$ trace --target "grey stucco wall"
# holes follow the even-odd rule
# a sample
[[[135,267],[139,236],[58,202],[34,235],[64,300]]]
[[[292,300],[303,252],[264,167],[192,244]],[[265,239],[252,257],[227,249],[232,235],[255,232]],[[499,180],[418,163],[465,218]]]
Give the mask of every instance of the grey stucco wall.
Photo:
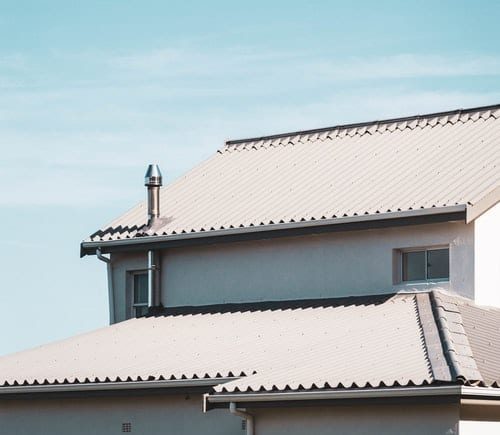
[[[474,297],[474,230],[472,225],[457,222],[335,233],[278,239],[171,249],[162,252],[162,276],[163,302],[164,306],[198,305],[219,303],[333,297],[381,293],[404,289],[415,289],[415,285],[407,286],[393,285],[393,249],[445,245],[450,245],[450,281],[452,289],[460,294],[470,297]],[[126,283],[127,271],[146,268],[146,253],[113,254],[113,264],[117,321],[125,319],[127,310]]]
[[[458,405],[413,405],[399,406],[393,405],[371,406],[349,406],[263,409],[255,411],[256,435],[302,435],[306,434],[323,435],[369,435],[373,434],[396,435],[422,435],[450,435],[458,433]]]
[[[162,434],[175,435],[211,434],[216,435],[237,435],[246,433],[241,429],[241,419],[232,415],[226,410],[212,410],[205,414],[201,411],[201,396],[193,396],[187,401],[184,396],[139,396],[139,397],[27,400],[0,401],[0,435],[110,435],[122,433],[122,422],[132,423],[132,433],[144,435]],[[365,406],[342,406],[295,408],[273,408],[252,410],[256,417],[256,435],[299,435],[308,434],[321,435],[325,434],[359,435],[378,434],[382,435],[399,434],[410,434],[448,435],[455,434],[458,422],[458,405],[451,405]]]
[[[128,422],[132,424],[132,433],[144,435],[162,434],[177,435],[209,434],[232,435],[241,433],[241,422],[224,410],[216,410],[204,414],[201,407],[202,399],[200,395],[192,395],[187,401],[185,396],[149,396],[70,399],[20,400],[0,400],[0,435],[105,435],[122,434],[122,423]]]

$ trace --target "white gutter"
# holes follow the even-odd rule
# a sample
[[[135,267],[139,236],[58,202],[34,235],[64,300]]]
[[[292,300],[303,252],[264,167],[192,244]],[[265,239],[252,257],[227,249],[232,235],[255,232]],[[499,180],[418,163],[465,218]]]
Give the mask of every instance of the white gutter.
[[[254,435],[254,416],[244,410],[245,409],[238,409],[235,403],[233,402],[232,401],[229,405],[229,409],[230,413],[236,416],[238,416],[244,419],[246,423],[246,435]]]
[[[240,228],[232,228],[219,230],[201,231],[161,236],[145,236],[129,239],[125,239],[102,241],[96,241],[82,242],[82,249],[95,249],[103,247],[130,246],[152,242],[156,243],[221,236],[225,236],[256,233],[265,233],[280,230],[289,230],[303,228],[312,228],[324,226],[354,223],[387,220],[423,216],[428,216],[461,212],[466,212],[468,206],[464,205],[455,205],[457,206],[437,207],[396,212],[380,213],[376,214],[334,218],[330,219],[323,219],[301,222],[273,224]]]
[[[210,394],[206,396],[206,400],[211,403],[228,403],[235,402],[239,403],[248,402],[289,401],[316,400],[349,399],[375,398],[394,397],[406,397],[452,395],[461,395],[461,386],[452,385],[454,386],[428,387],[407,387],[376,389],[334,390],[306,391],[259,393],[244,393]]]
[[[500,398],[500,388],[484,387],[478,387],[462,386],[462,395],[467,396],[483,397],[487,397]]]
[[[458,385],[449,385],[448,386],[418,387],[376,388],[345,390],[294,391],[290,392],[236,393],[210,394],[205,394],[205,401],[212,403],[233,403],[256,402],[270,402],[295,401],[350,399],[362,399],[398,397],[419,397],[442,396],[470,396],[486,398],[500,399],[500,388],[476,387],[466,387]]]
[[[97,391],[124,390],[151,389],[165,389],[174,388],[213,386],[239,378],[236,377],[224,377],[222,378],[189,379],[154,381],[137,381],[101,383],[103,382],[87,383],[63,384],[35,385],[21,386],[10,386],[0,387],[0,397],[4,394],[46,393],[55,392],[74,392]]]
[[[96,254],[98,259],[106,263],[107,270],[108,292],[109,314],[109,320],[110,324],[115,324],[115,316],[114,297],[113,274],[112,268],[111,259],[102,255],[100,246],[96,250]]]

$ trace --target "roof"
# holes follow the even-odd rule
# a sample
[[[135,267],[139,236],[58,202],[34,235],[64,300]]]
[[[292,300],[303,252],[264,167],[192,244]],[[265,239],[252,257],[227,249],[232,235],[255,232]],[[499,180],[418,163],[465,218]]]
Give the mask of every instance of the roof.
[[[339,221],[345,218],[376,216],[378,220],[392,216],[396,213],[438,209],[448,210],[461,204],[471,218],[500,199],[500,105],[479,108],[341,126],[227,142],[219,152],[161,190],[161,221],[152,228],[146,227],[147,213],[145,201],[91,235],[84,243],[134,239],[146,236],[177,236],[185,234],[206,234],[231,229],[256,229],[302,222]]]
[[[497,387],[500,379],[500,343],[489,335],[500,328],[500,309],[477,307],[472,301],[437,291],[431,293],[399,294],[312,301],[303,301],[169,309],[162,315],[130,320],[61,341],[0,358],[0,395],[4,387],[64,384],[106,384],[124,382],[187,379],[221,379],[221,384],[214,388],[216,393],[243,391],[277,391],[337,388],[374,388],[386,386],[420,386],[433,384],[456,383]]]

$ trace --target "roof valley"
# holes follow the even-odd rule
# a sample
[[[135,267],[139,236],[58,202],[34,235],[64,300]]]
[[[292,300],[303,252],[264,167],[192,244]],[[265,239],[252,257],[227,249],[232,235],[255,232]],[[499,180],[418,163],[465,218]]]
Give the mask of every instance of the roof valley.
[[[432,309],[438,328],[445,354],[447,358],[451,373],[453,379],[470,383],[483,383],[483,379],[474,359],[471,347],[463,323],[462,317],[454,297],[447,298],[443,293],[432,291],[430,297],[432,304]]]

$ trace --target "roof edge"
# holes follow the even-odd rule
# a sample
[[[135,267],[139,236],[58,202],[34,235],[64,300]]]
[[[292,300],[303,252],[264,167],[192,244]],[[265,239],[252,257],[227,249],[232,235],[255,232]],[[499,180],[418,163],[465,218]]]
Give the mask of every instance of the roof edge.
[[[103,248],[103,253],[107,253],[109,248],[137,246],[152,243],[192,241],[198,239],[211,239],[248,234],[269,234],[276,233],[301,229],[308,230],[312,233],[320,227],[335,226],[345,224],[367,223],[379,221],[395,221],[399,219],[418,217],[430,217],[440,215],[448,215],[452,216],[463,213],[465,218],[467,207],[464,203],[452,206],[436,207],[381,213],[376,213],[365,215],[348,216],[335,218],[283,223],[277,223],[255,226],[231,228],[166,235],[147,236],[124,239],[89,241],[83,241],[80,246],[80,256],[95,255],[97,248]]]
[[[462,400],[469,399],[472,405],[476,399],[483,403],[487,400],[500,404],[500,390],[489,387],[472,387],[454,384],[448,385],[412,387],[382,388],[371,389],[339,390],[277,392],[265,393],[204,393],[203,398],[203,409],[206,411],[232,403],[250,404],[261,405],[280,403],[285,405],[288,403],[295,404],[299,402],[338,400],[340,402],[347,400],[392,399],[401,400],[406,398],[427,399],[448,397]]]
[[[466,222],[469,223],[473,221],[485,213],[493,207],[500,202],[500,186],[496,186],[496,187],[475,204],[469,205],[467,207],[466,218]]]
[[[261,136],[230,140],[225,141],[225,146],[237,145],[242,143],[276,139],[285,137],[318,133],[324,132],[337,129],[348,129],[353,128],[366,127],[377,124],[385,124],[423,119],[427,118],[443,116],[449,116],[487,110],[495,110],[500,109],[500,104],[495,104],[493,105],[481,106],[463,109],[456,109],[448,111],[436,112],[419,115],[413,115],[405,117],[392,118],[354,123],[342,124],[326,127],[295,131]]]
[[[453,384],[451,385],[429,386],[370,388],[334,390],[332,389],[327,390],[307,391],[260,392],[244,393],[208,393],[204,395],[204,402],[213,404],[218,403],[241,402],[271,402],[323,400],[342,399],[361,399],[365,398],[404,397],[446,396],[453,395],[459,396],[463,394],[463,388],[461,385]],[[494,395],[500,395],[500,390],[490,392]]]
[[[4,386],[0,387],[0,398],[4,395],[43,393],[54,393],[77,392],[121,390],[158,389],[190,388],[195,387],[210,387],[234,380],[239,379],[239,377],[219,377],[219,378],[185,379],[174,380],[132,381],[110,382],[98,382],[59,384],[25,385],[11,386]]]

